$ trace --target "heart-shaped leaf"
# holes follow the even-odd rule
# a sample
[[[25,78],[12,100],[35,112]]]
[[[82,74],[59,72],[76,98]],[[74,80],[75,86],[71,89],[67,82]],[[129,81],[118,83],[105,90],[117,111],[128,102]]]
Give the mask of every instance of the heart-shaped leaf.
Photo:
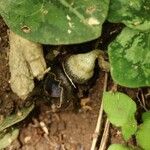
[[[143,31],[150,30],[150,16],[149,18],[150,10],[150,1],[148,0],[111,0],[109,13],[108,18],[109,21],[112,22],[116,22],[114,23],[121,22],[125,24],[125,25],[134,29],[137,29]]]
[[[22,0],[0,0],[0,13],[3,17],[10,29],[20,35],[28,39],[33,41],[38,42],[45,44],[65,44],[80,43],[94,39],[100,36],[101,32],[102,25],[105,20],[107,16],[108,8],[109,4],[109,0],[85,0],[87,1],[79,0]]]
[[[114,81],[119,84],[124,86],[131,87],[135,88],[136,87],[150,86],[150,32],[140,32],[136,30],[133,30],[129,28],[124,28],[120,35],[110,44],[108,48],[109,52],[109,57],[111,68],[111,74]]]
[[[134,101],[128,96],[122,93],[118,92],[112,93],[114,92],[104,92],[103,96],[104,110],[106,113],[108,118],[111,123],[118,127],[121,127],[123,136],[125,140],[128,140],[131,136],[132,135],[136,132],[137,126],[137,124],[134,115],[136,111],[136,105]]]

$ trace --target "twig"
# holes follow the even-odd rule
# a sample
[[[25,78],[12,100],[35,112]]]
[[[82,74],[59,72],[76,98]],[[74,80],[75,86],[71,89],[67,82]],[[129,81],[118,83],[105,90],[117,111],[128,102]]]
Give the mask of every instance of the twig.
[[[104,131],[103,134],[100,145],[99,150],[105,150],[107,141],[108,139],[109,131],[110,123],[108,119],[107,118],[105,125]]]
[[[144,108],[145,106],[146,111],[148,111],[146,107],[145,99],[142,89],[141,92],[141,98]]]
[[[136,96],[142,108],[146,111],[148,111],[148,109],[146,107],[145,103],[145,99],[142,91],[139,91],[141,95],[141,99],[138,95],[137,93],[137,96]]]
[[[99,114],[97,122],[96,127],[94,134],[93,141],[92,142],[91,149],[89,150],[95,150],[97,141],[98,139],[99,132],[101,128],[102,124],[102,120],[103,110],[103,100],[101,103],[100,111],[99,109]],[[105,72],[105,77],[104,81],[103,92],[106,91],[107,85],[108,74],[109,73]]]

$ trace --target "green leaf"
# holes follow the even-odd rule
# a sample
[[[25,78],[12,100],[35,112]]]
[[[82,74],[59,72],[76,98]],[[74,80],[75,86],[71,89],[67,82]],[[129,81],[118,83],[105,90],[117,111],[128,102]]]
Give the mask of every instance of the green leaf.
[[[144,120],[144,123],[140,125],[140,126],[136,134],[136,139],[139,146],[145,150],[150,150],[150,120],[146,120],[145,122]]]
[[[132,150],[132,149],[125,146],[121,144],[113,144],[109,146],[108,150]]]
[[[18,137],[19,133],[19,129],[15,128],[17,129],[13,129],[9,130],[10,131],[6,133],[3,135],[4,136],[0,138],[0,150],[6,148],[7,147]]]
[[[120,35],[109,45],[108,49],[109,57],[111,68],[111,74],[114,81],[119,84],[123,86],[135,88],[136,87],[150,86],[150,32],[140,32],[136,30],[133,30],[129,28],[124,28]]]
[[[125,140],[128,141],[126,140],[130,139],[131,135],[134,135],[137,130],[137,123],[134,117],[135,116],[131,116],[130,118],[129,116],[127,123],[125,123],[122,127],[122,134]]]
[[[0,0],[0,12],[10,29],[20,35],[28,39],[33,41],[38,42],[45,44],[65,44],[80,43],[94,39],[100,36],[101,34],[102,25],[106,18],[108,12],[109,0],[85,0],[87,1],[79,0],[74,1],[70,0],[33,0]]]
[[[10,127],[15,124],[21,121],[27,117],[29,113],[33,110],[34,106],[34,105],[29,106],[31,107],[21,109],[17,114],[13,114],[9,116],[8,116],[5,118],[4,119],[1,123],[0,121],[0,132],[9,127]]]
[[[150,120],[150,111],[146,111],[148,112],[144,112],[142,115],[142,120],[145,122]]]
[[[110,92],[104,92],[103,96],[104,110],[106,113],[108,118],[111,123],[118,127],[121,127],[123,136],[125,140],[127,140],[136,132],[137,126],[136,119],[135,121],[134,115],[136,111],[136,105],[134,101],[131,98],[124,94],[119,92],[114,92],[116,93]]]
[[[125,25],[131,28],[136,29],[143,31],[150,30],[150,16],[149,18],[150,10],[150,1],[148,0],[115,0],[111,0],[109,13],[108,16],[108,20],[111,22],[117,23],[120,22],[124,23]]]

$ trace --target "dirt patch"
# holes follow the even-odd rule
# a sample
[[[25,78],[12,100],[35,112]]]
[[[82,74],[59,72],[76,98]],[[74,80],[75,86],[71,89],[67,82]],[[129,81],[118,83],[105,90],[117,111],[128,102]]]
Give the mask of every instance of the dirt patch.
[[[99,108],[100,106],[100,100],[102,92],[98,92],[97,90],[98,86],[101,90],[102,89],[103,83],[103,76],[101,73],[101,78],[98,79],[95,86],[90,93],[89,97],[85,99],[83,99],[84,107],[80,108],[77,113],[70,111],[57,112],[52,112],[52,111],[49,106],[42,104],[37,108],[36,109],[31,120],[28,122],[24,122],[23,126],[21,130],[18,142],[15,141],[12,145],[13,149],[30,150],[85,150],[89,150],[90,148],[97,120]]]

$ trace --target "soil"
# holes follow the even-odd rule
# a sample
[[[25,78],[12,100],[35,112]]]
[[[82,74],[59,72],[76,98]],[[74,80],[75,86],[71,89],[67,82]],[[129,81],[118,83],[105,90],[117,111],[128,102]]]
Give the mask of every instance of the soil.
[[[10,87],[9,86],[9,76],[8,59],[7,55],[8,49],[8,42],[7,29],[6,25],[2,21],[2,19],[0,19],[0,105],[1,103],[0,108],[0,112],[1,116],[3,114],[9,115],[13,110],[11,109],[13,109],[12,104],[13,106],[13,101],[11,101],[13,95],[14,95],[11,91]]]
[[[44,99],[37,97],[38,101],[32,113],[23,121],[19,123],[20,131],[19,137],[5,150],[90,150],[91,145],[94,132],[96,125],[103,92],[104,80],[104,71],[99,71],[94,82],[91,86],[87,94],[80,98],[80,107],[76,111],[72,110],[68,110],[54,111],[50,105]],[[9,47],[9,43],[7,31],[8,29],[1,17],[0,20],[0,118],[3,118],[13,113],[18,111],[22,107],[22,102],[11,90],[9,83],[10,74],[9,71],[8,59]],[[144,109],[140,104],[139,100],[141,99],[141,93],[147,94],[146,101],[150,98],[148,94],[148,89],[134,89],[134,90],[126,88],[118,87],[118,90],[128,94],[132,98],[135,100],[139,107],[138,108],[140,114]],[[109,140],[107,146],[110,143],[124,143],[118,128],[111,126],[109,134]],[[107,33],[102,39],[99,39],[99,47],[104,49],[107,47],[100,43],[111,41],[111,38],[107,37]],[[108,89],[112,89],[113,83],[109,76]],[[127,144],[135,144],[133,139]],[[150,108],[150,103],[146,102],[146,106]],[[121,29],[118,25],[119,30],[117,32]],[[114,27],[112,25],[112,30]],[[81,89],[81,90],[85,87],[82,87]],[[139,115],[137,113],[137,118]],[[108,26],[106,23],[106,27]],[[105,121],[105,115],[104,118]],[[139,119],[140,122],[140,116]]]

